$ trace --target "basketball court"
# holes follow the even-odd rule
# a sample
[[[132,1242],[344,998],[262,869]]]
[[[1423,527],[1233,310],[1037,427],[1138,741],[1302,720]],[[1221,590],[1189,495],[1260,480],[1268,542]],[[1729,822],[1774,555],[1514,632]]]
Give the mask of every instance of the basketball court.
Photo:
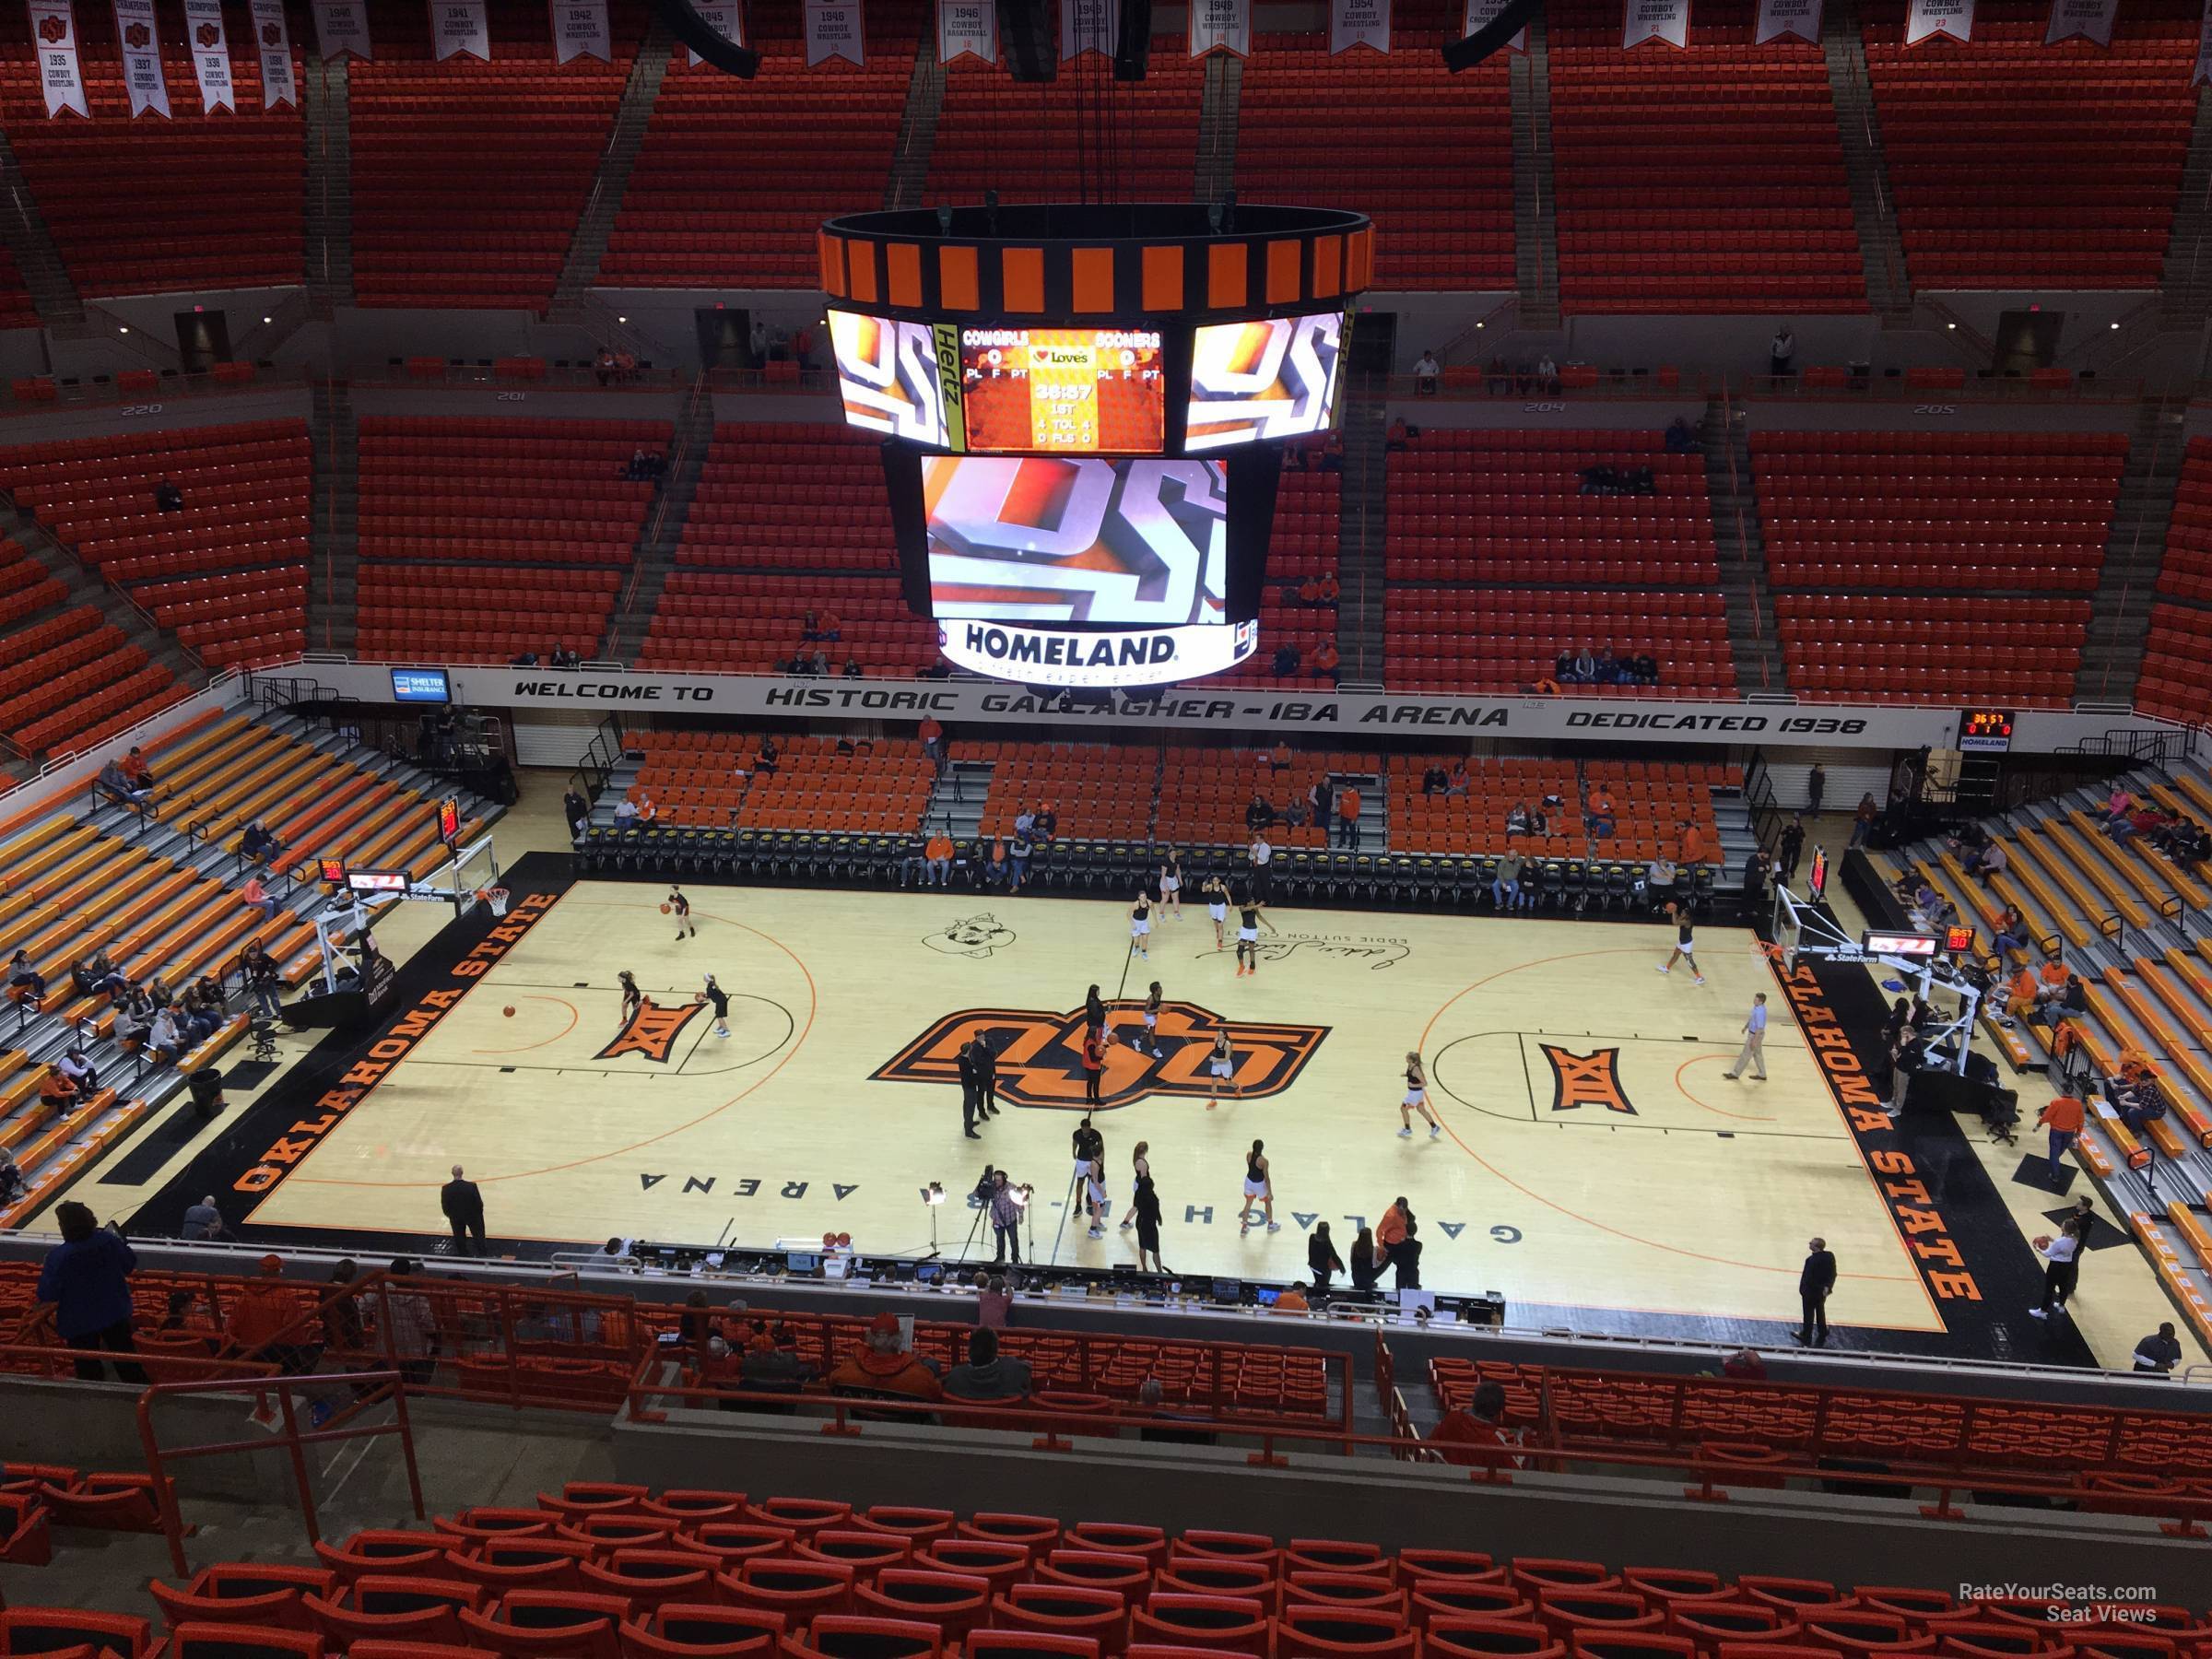
[[[1796,1274],[1810,1234],[1823,1234],[1842,1267],[1832,1312],[1838,1323],[1940,1340],[1947,1324],[1798,1016],[1747,931],[1700,930],[1705,981],[1653,971],[1674,939],[1667,926],[1271,909],[1257,974],[1240,978],[1200,905],[1156,922],[1149,961],[1133,956],[1123,906],[1079,900],[699,886],[688,890],[700,933],[678,942],[659,885],[567,879],[565,860],[534,855],[510,871],[511,912],[497,923],[480,910],[428,942],[403,973],[397,1016],[378,1037],[327,1039],[174,1181],[162,1202],[217,1185],[251,1236],[441,1234],[437,1189],[456,1161],[483,1185],[495,1240],[593,1248],[611,1237],[767,1248],[847,1231],[863,1255],[920,1255],[933,1247],[926,1182],[944,1184],[935,1243],[947,1261],[990,1259],[990,1231],[965,1201],[987,1162],[1036,1188],[1025,1256],[1096,1267],[1135,1262],[1134,1232],[1092,1239],[1065,1207],[1083,1088],[1078,1058],[1086,989],[1097,983],[1117,1038],[1134,1038],[1148,982],[1164,988],[1158,1058],[1123,1040],[1111,1049],[1100,1118],[1116,1221],[1129,1202],[1131,1147],[1149,1141],[1169,1267],[1186,1277],[1300,1278],[1312,1227],[1328,1221],[1339,1253],[1401,1194],[1419,1218],[1427,1289],[1503,1292],[1516,1315],[1596,1328],[1715,1330],[1717,1322],[1794,1323]],[[1000,1116],[965,1140],[954,1054],[977,1033],[999,1051]],[[1238,1225],[1244,1155],[1256,1136],[1271,1159],[1279,1232]],[[1398,1136],[1406,1050],[1426,1055],[1441,1135]],[[1759,990],[1770,993],[1769,1081],[1727,1080],[1746,1012]],[[1208,1111],[1206,1056],[1225,1024],[1237,1054],[1233,1095]],[[731,995],[729,1038],[694,999],[711,971]],[[646,1003],[626,1020],[617,974],[633,971]]]

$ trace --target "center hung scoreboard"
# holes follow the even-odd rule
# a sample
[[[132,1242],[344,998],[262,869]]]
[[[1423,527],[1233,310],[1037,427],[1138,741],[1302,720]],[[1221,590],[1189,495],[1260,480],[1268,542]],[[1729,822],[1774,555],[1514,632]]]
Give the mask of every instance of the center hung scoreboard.
[[[883,437],[883,466],[909,606],[937,622],[945,656],[976,672],[1042,686],[1100,689],[1162,686],[1223,671],[1253,656],[1284,446],[1322,441],[1339,418],[1351,303],[1372,270],[1372,229],[1356,213],[1245,206],[1218,227],[1203,206],[1158,203],[1130,206],[1032,206],[867,213],[830,222],[820,236],[827,320],[845,420]]]

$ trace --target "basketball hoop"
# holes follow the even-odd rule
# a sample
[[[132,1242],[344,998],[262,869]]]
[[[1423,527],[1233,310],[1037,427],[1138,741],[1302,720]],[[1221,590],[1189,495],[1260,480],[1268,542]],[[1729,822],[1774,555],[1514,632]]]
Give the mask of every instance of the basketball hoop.
[[[478,900],[488,905],[493,917],[501,918],[507,914],[510,899],[509,889],[499,887],[479,889],[477,895]]]

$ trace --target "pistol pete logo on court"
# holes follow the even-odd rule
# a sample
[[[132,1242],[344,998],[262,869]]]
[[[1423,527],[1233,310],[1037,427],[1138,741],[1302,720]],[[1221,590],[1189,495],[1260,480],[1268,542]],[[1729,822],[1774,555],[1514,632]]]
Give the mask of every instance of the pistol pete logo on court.
[[[1555,1090],[1550,1109],[1555,1112],[1593,1106],[1629,1115],[1638,1115],[1635,1107],[1628,1100],[1619,1079],[1618,1048],[1600,1049],[1583,1056],[1563,1048],[1545,1043],[1538,1045],[1551,1068]]]
[[[1107,1051],[1099,1110],[1112,1110],[1157,1098],[1205,1098],[1209,1092],[1208,1063],[1218,1032],[1227,1028],[1234,1051],[1234,1073],[1222,1090],[1244,1101],[1280,1094],[1300,1076],[1331,1028],[1310,1025],[1229,1021],[1196,1004],[1165,1000],[1157,1023],[1159,1058],[1130,1045],[1144,1036],[1140,1004],[1125,1002],[1108,1004],[1108,1030],[1116,1039]],[[1083,1111],[1087,1090],[1081,1059],[1086,1013],[1078,1008],[1065,1013],[1008,1009],[969,1009],[943,1016],[873,1074],[871,1079],[959,1086],[959,1053],[980,1036],[996,1055],[995,1093],[998,1100],[1024,1107]]]
[[[594,1057],[607,1059],[638,1053],[655,1063],[667,1064],[673,1043],[688,1022],[701,1012],[704,1003],[691,1003],[665,1006],[645,999],[617,1037]]]

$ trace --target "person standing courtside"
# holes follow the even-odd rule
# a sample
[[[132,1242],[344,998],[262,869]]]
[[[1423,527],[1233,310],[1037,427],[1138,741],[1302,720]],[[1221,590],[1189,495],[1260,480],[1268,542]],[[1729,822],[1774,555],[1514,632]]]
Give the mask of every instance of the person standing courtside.
[[[982,1138],[975,1127],[981,1095],[981,1084],[973,1048],[972,1044],[961,1047],[957,1056],[957,1067],[961,1091],[961,1103],[964,1136],[968,1138]]]
[[[1732,1069],[1722,1075],[1731,1081],[1755,1067],[1754,1075],[1758,1080],[1767,1080],[1763,1053],[1763,1042],[1768,1022],[1767,994],[1758,993],[1743,1028],[1746,1040]]]
[[[973,1058],[979,1087],[979,1114],[982,1118],[995,1117],[1001,1113],[995,1102],[995,1084],[996,1077],[995,1053],[980,1034],[969,1046]]]
[[[1837,1279],[1837,1263],[1822,1238],[1816,1236],[1808,1241],[1808,1253],[1801,1269],[1799,1289],[1801,1300],[1801,1326],[1791,1334],[1798,1343],[1824,1347],[1830,1333],[1825,1305]]]
[[[456,1250],[474,1254],[482,1249],[486,1238],[483,1197],[479,1186],[465,1178],[463,1165],[456,1164],[452,1167],[452,1178],[441,1190],[441,1208],[450,1225]]]

